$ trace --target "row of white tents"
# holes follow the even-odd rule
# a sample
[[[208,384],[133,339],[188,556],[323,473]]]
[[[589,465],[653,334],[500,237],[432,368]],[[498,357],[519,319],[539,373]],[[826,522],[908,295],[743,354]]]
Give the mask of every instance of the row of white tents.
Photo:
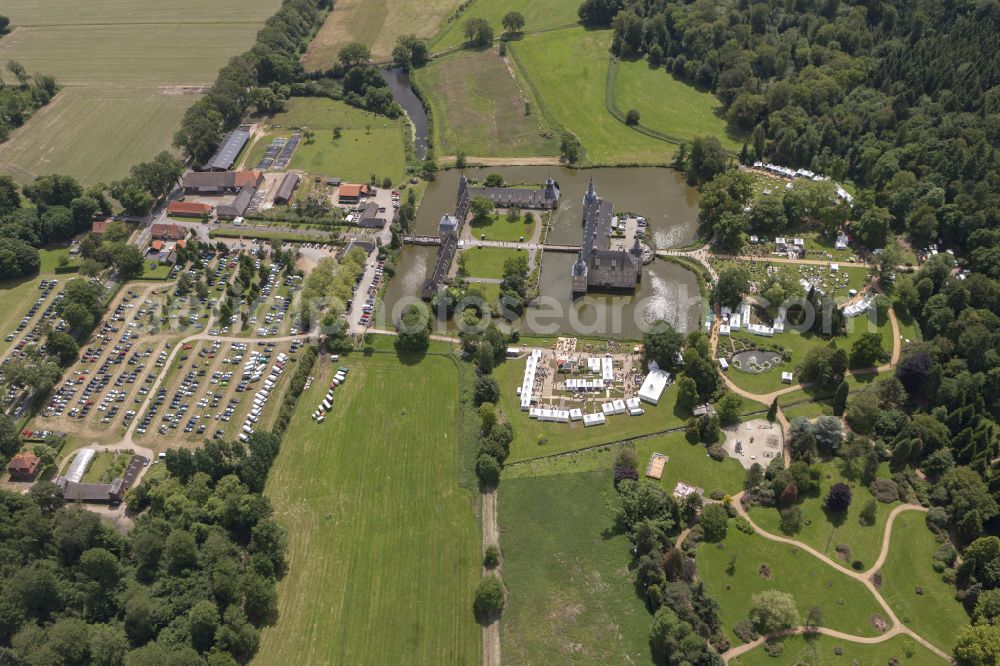
[[[563,410],[533,407],[529,409],[529,417],[544,422],[551,422],[566,423],[578,421],[583,421],[585,427],[596,425],[603,425],[606,421],[606,417],[618,414],[628,414],[632,416],[639,416],[645,413],[638,398],[630,398],[626,400],[618,399],[602,404],[602,411],[589,414],[583,414],[582,410],[578,408]]]

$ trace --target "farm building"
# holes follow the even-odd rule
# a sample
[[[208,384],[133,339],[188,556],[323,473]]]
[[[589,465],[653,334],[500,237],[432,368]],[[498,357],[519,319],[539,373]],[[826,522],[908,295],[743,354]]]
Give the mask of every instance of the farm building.
[[[210,204],[181,201],[171,201],[167,207],[167,214],[179,217],[193,217],[200,218],[207,214],[211,215],[213,208]]]
[[[374,202],[368,202],[357,215],[356,223],[357,227],[366,228],[380,229],[385,228],[386,220],[378,217],[379,209],[378,204]]]
[[[112,503],[121,501],[126,490],[123,479],[117,478],[110,483],[86,483],[71,481],[64,477],[59,477],[56,482],[63,492],[63,499],[70,502]]]
[[[285,204],[289,203],[300,181],[299,173],[289,172],[284,176],[274,197],[274,204]]]
[[[15,455],[10,461],[8,467],[8,471],[12,480],[30,480],[34,478],[41,466],[41,461],[36,455],[30,452],[23,452]]]
[[[354,204],[359,202],[362,197],[367,197],[370,191],[368,184],[355,184],[345,183],[340,185],[338,193],[339,199],[339,203],[344,204]]]
[[[250,132],[242,129],[238,129],[231,132],[226,138],[220,146],[217,152],[203,168],[207,171],[213,172],[228,171],[233,165],[237,157],[250,138]]]
[[[251,187],[255,190],[260,187],[264,180],[263,174],[259,171],[218,172],[189,172],[182,178],[182,187],[187,194],[214,195],[234,194],[240,192],[247,187]]]
[[[642,262],[642,250],[637,237],[631,250],[610,250],[611,223],[613,215],[613,204],[597,196],[592,178],[588,190],[583,199],[583,233],[582,246],[577,260],[572,269],[572,291],[575,296],[580,296],[591,290],[608,291],[634,290],[637,283],[641,280]]]
[[[552,178],[546,179],[545,187],[536,189],[505,187],[470,187],[464,174],[459,183],[460,192],[466,189],[470,198],[479,197],[485,197],[491,200],[495,207],[502,208],[536,209],[551,210],[558,207],[560,195],[559,189]]]
[[[156,240],[175,241],[184,239],[187,236],[185,228],[175,224],[153,224],[151,230],[152,238]]]

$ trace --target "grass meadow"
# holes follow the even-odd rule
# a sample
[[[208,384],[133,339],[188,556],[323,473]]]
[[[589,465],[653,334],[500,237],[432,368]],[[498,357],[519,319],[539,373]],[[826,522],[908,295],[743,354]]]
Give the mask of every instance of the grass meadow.
[[[543,119],[535,112],[526,116],[526,101],[531,109],[536,105],[526,98],[503,58],[493,49],[465,50],[438,59],[413,73],[417,82],[429,101],[435,121],[436,145],[440,154],[454,155],[460,152],[474,156],[530,156],[559,154],[558,138],[551,128],[543,127]]]
[[[437,33],[448,15],[457,8],[462,0],[338,0],[322,27],[301,59],[302,64],[306,71],[315,71],[328,68],[333,65],[341,48],[351,42],[360,42],[370,47],[374,60],[389,60],[397,38],[404,34],[416,34],[419,38],[428,39]]]
[[[932,567],[932,558],[939,545],[934,536],[926,526],[924,513],[915,511],[900,514],[894,522],[887,559],[882,568],[883,580],[882,594],[902,622],[944,651],[952,651],[960,629],[969,623],[968,617],[961,603],[956,600],[954,586],[946,583]],[[916,593],[919,586],[921,593]]]
[[[883,531],[890,512],[899,502],[886,503],[878,502],[875,522],[871,525],[861,525],[859,515],[867,502],[874,498],[867,486],[857,481],[853,474],[845,475],[842,461],[837,459],[822,464],[823,471],[818,494],[801,500],[799,506],[802,512],[802,526],[798,533],[787,535],[811,546],[848,570],[851,565],[851,560],[860,559],[866,568],[875,563],[881,548]],[[828,514],[823,507],[823,502],[831,486],[839,482],[846,483],[852,490],[852,500],[846,515]],[[751,517],[760,527],[773,534],[781,535],[785,534],[780,527],[780,514],[776,508],[756,507],[751,510]],[[851,551],[851,559],[845,560],[838,556],[837,545],[848,545]],[[890,476],[887,464],[883,464],[878,475],[886,478]]]
[[[508,12],[515,11],[521,13],[525,19],[524,32],[530,32],[577,23],[578,19],[577,11],[580,3],[575,0],[549,0],[545,2],[538,2],[534,0],[475,0],[457,19],[448,23],[445,27],[430,43],[432,51],[436,52],[463,44],[466,40],[464,29],[465,22],[471,18],[486,18],[498,36],[503,32],[502,19]]]
[[[469,277],[499,279],[503,278],[503,265],[509,259],[516,256],[517,250],[503,248],[474,246],[463,251],[461,255],[464,259],[464,264]]]
[[[805,637],[799,635],[783,638],[783,653],[776,658],[767,654],[763,645],[741,656],[740,660],[731,662],[746,666],[882,666],[894,659],[901,665],[911,665],[944,664],[943,660],[907,636],[898,636],[881,643],[873,644],[861,644],[820,635]]]
[[[793,595],[802,616],[813,606],[821,607],[824,619],[822,626],[852,634],[866,636],[879,635],[870,620],[876,614],[881,614],[881,609],[875,599],[861,583],[837,571],[796,547],[769,541],[758,535],[748,535],[736,529],[731,520],[726,538],[720,543],[703,543],[697,550],[698,575],[705,583],[707,593],[720,603],[720,619],[734,644],[740,643],[731,630],[736,623],[749,617],[753,595],[767,590],[776,589]]]
[[[480,535],[474,512],[476,493],[459,486],[458,372],[452,360],[442,356],[408,357],[377,353],[365,357],[353,355],[335,364],[323,356],[313,373],[316,381],[302,395],[265,489],[274,505],[277,519],[288,532],[289,572],[279,585],[279,622],[263,633],[257,664],[470,663],[480,660],[480,630],[472,611],[473,594],[480,573]],[[334,408],[323,425],[309,418],[325,393],[336,364],[351,368],[347,382],[335,392]]]
[[[388,176],[396,184],[405,174],[405,151],[401,120],[394,120],[352,107],[342,102],[321,98],[293,98],[286,104],[287,110],[263,120],[270,128],[247,149],[243,164],[244,168],[254,168],[273,138],[291,136],[295,128],[308,128],[316,132],[312,143],[300,142],[293,155],[290,166],[314,174],[340,178],[346,181],[368,182],[373,173],[380,180]],[[334,140],[332,131],[336,126],[341,128],[341,137]]]
[[[727,131],[726,122],[720,115],[721,103],[712,93],[702,91],[674,77],[663,68],[652,69],[645,60],[618,62],[614,91],[616,103],[623,114],[632,108],[640,112],[640,123],[644,126],[669,136],[685,139],[690,139],[697,136],[717,136],[726,149],[738,151],[741,144]]]
[[[614,118],[605,107],[605,92],[612,32],[608,30],[588,30],[581,27],[524,36],[523,40],[510,43],[509,50],[542,106],[539,110],[553,127],[566,129],[577,135],[586,153],[585,164],[666,164],[673,152],[674,146],[640,133]]]
[[[154,5],[125,0],[91,3],[57,0],[46,2],[12,0],[3,6],[15,29],[0,41],[0,61],[18,60],[31,72],[51,74],[64,89],[0,147],[0,170],[25,182],[42,173],[68,173],[87,183],[122,177],[132,164],[151,158],[161,150],[169,149],[183,113],[198,97],[160,88],[211,85],[221,67],[232,57],[248,48],[265,19],[279,7],[279,0],[253,0],[241,3],[230,0],[202,4],[193,0],[172,0]]]
[[[502,621],[501,652],[506,664],[582,663],[587,664],[652,664],[647,635],[652,618],[634,589],[634,575],[628,569],[630,543],[626,535],[613,532],[612,508],[616,500],[609,463],[601,471],[505,480],[500,485],[498,502],[503,554],[503,577],[508,590],[508,604]]]

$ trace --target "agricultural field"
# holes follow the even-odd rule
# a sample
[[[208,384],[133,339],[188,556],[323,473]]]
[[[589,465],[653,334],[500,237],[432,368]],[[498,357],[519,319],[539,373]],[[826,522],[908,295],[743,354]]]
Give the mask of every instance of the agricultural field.
[[[392,50],[398,37],[404,34],[416,34],[419,38],[428,39],[438,32],[445,20],[460,4],[461,0],[339,0],[300,61],[307,72],[322,70],[331,67],[336,60],[339,49],[351,42],[361,42],[371,48],[373,59],[379,61],[390,59]]]
[[[721,103],[712,93],[702,91],[676,78],[663,68],[652,69],[645,60],[619,61],[616,68],[614,92],[617,107],[623,114],[632,109],[639,111],[641,125],[679,140],[689,140],[697,136],[716,136],[725,148],[737,152],[740,148],[740,142],[727,128],[726,122],[721,115]]]
[[[558,136],[552,129],[544,126],[533,101],[525,96],[507,63],[494,49],[459,52],[433,61],[425,67],[414,71],[415,79],[429,101],[435,122],[436,145],[440,154],[454,155],[460,152],[474,156],[534,156],[559,154]]]
[[[871,525],[862,525],[858,517],[866,503],[874,497],[866,485],[859,482],[854,474],[845,474],[844,463],[839,459],[823,462],[819,493],[801,500],[798,505],[802,512],[802,526],[799,532],[789,536],[811,546],[848,570],[853,560],[860,560],[866,568],[874,564],[881,549],[883,532],[889,513],[899,502],[886,503],[878,502],[875,522]],[[824,499],[833,483],[845,483],[851,488],[852,500],[845,516],[829,515],[823,508]],[[773,534],[784,535],[780,527],[780,514],[776,508],[756,507],[751,510],[750,516],[761,528]],[[850,547],[850,557],[846,559],[838,555],[837,548],[840,544]],[[883,463],[878,476],[886,478],[890,477],[887,463]]]
[[[541,477],[504,480],[500,486],[498,501],[503,553],[503,575],[509,596],[501,633],[501,650],[505,664],[567,663],[618,664],[652,664],[648,638],[651,616],[635,592],[634,576],[627,568],[631,544],[624,534],[614,532],[611,506],[617,501],[610,471],[610,457],[605,453],[603,470]]]
[[[950,652],[954,648],[958,632],[970,622],[962,604],[955,599],[955,588],[932,569],[933,555],[940,545],[925,524],[925,513],[912,511],[897,516],[893,526],[888,557],[881,570],[883,577],[882,594],[903,623],[943,650]]]
[[[208,5],[190,0],[172,0],[152,8],[133,0],[87,3],[59,0],[41,3],[15,0],[3,8],[15,29],[0,41],[0,61],[18,60],[30,71],[52,75],[63,89],[47,107],[39,111],[0,148],[0,170],[26,182],[41,173],[69,173],[87,184],[122,177],[130,166],[170,147],[184,110],[198,98],[184,87],[209,86],[228,59],[248,48],[265,19],[279,7],[279,0],[252,0],[249,4],[225,0]]]
[[[575,0],[552,0],[542,3],[531,0],[476,0],[454,20],[448,23],[444,29],[430,42],[431,50],[437,52],[463,44],[466,40],[464,29],[465,22],[472,18],[486,18],[498,36],[503,32],[502,19],[510,11],[521,13],[525,20],[524,32],[528,33],[563,26],[575,25],[578,21],[577,11],[580,3]]]
[[[666,164],[676,147],[640,133],[614,118],[607,110],[605,95],[612,31],[572,28],[563,30],[525,36],[523,40],[509,43],[509,52],[542,107],[538,111],[553,128],[564,128],[577,135],[585,151],[587,164]]]
[[[901,665],[945,664],[943,660],[907,636],[898,636],[877,644],[861,644],[820,635],[805,637],[797,635],[783,638],[783,653],[776,658],[767,654],[764,645],[754,649],[730,663],[746,666],[882,666],[894,659]]]
[[[307,128],[314,132],[313,138],[301,141],[293,154],[290,167],[329,177],[338,177],[346,181],[368,182],[373,173],[380,179],[387,177],[396,182],[403,177],[405,170],[405,152],[402,120],[385,118],[350,106],[342,102],[321,98],[291,98],[285,111],[264,120],[265,130],[244,153],[243,168],[254,168],[264,154],[271,140],[278,137],[289,137],[296,129]],[[341,127],[341,138],[333,138],[333,128]]]
[[[459,486],[458,373],[452,361],[444,356],[399,357],[393,353],[375,353],[366,357],[352,356],[333,365],[327,356],[318,359],[311,388],[303,392],[268,480],[266,492],[274,506],[277,519],[288,532],[289,572],[279,585],[279,624],[264,631],[256,663],[324,664],[339,663],[471,663],[480,659],[480,630],[472,611],[473,592],[480,573],[480,536],[473,509],[478,495]],[[337,364],[349,367],[348,381],[336,391],[333,409],[321,425],[310,418],[326,391]]]
[[[881,608],[864,585],[836,570],[796,547],[769,541],[758,535],[748,535],[735,528],[731,520],[726,538],[721,543],[702,543],[697,550],[698,575],[705,583],[707,593],[720,603],[720,619],[734,645],[740,642],[731,631],[735,624],[749,617],[753,595],[767,590],[776,589],[793,595],[802,617],[812,606],[819,606],[824,616],[823,626],[855,635],[876,636],[880,633],[873,625],[872,618],[882,613]]]

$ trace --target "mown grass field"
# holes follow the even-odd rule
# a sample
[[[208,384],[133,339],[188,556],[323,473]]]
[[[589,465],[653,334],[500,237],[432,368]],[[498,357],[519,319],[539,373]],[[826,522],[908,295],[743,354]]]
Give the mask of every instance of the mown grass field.
[[[932,558],[939,545],[925,523],[925,513],[913,511],[901,514],[895,520],[891,537],[889,554],[882,568],[883,580],[882,594],[902,622],[944,651],[950,651],[954,648],[957,636],[961,628],[969,624],[969,618],[961,604],[955,598],[955,587],[945,582],[932,568]],[[917,594],[916,587],[921,588],[922,594]]]
[[[739,151],[740,145],[736,138],[727,131],[727,123],[721,116],[721,103],[712,93],[701,91],[673,76],[663,68],[652,69],[645,60],[619,61],[615,79],[614,94],[618,108],[624,113],[631,109],[639,110],[641,125],[669,136],[688,139],[698,136],[717,136],[725,148]]]
[[[901,664],[923,665],[946,663],[937,656],[907,636],[898,636],[884,642],[870,645],[838,640],[826,636],[818,635],[807,638],[797,635],[783,639],[783,653],[777,657],[772,657],[766,653],[764,645],[742,655],[738,663],[742,666],[798,666],[802,664],[809,666],[882,666],[895,659]],[[837,655],[837,648],[842,652]]]
[[[787,535],[813,547],[847,569],[851,568],[851,560],[860,559],[866,568],[875,563],[881,548],[884,528],[890,512],[900,502],[886,503],[878,502],[875,522],[871,525],[862,525],[858,518],[864,506],[873,496],[866,485],[860,483],[853,475],[845,475],[842,461],[838,459],[822,463],[823,473],[818,494],[801,500],[798,505],[802,512],[802,526],[798,533]],[[845,515],[828,514],[822,505],[831,485],[839,482],[847,483],[851,489],[853,499]],[[781,535],[785,534],[780,527],[780,514],[776,508],[757,507],[751,510],[751,517],[762,528],[773,534]],[[850,546],[851,558],[846,561],[837,555],[836,547],[841,544]],[[883,464],[878,474],[886,478],[890,476],[887,464]]]
[[[41,173],[67,173],[89,183],[122,177],[131,165],[170,147],[184,110],[198,98],[190,94],[170,94],[160,86],[210,86],[223,64],[252,44],[257,31],[280,4],[279,0],[252,0],[248,4],[227,0],[205,4],[189,0],[172,0],[154,5],[131,0],[85,3],[63,0],[42,3],[14,0],[3,6],[15,29],[0,41],[0,61],[18,60],[32,73],[41,72],[54,76],[64,90],[0,147],[0,170],[26,182]]]
[[[506,63],[494,49],[461,51],[434,61],[414,73],[417,82],[429,101],[433,114],[439,154],[456,155],[459,151],[472,156],[523,156],[556,155],[559,151],[557,134],[545,125],[531,102],[532,115],[525,114],[528,99],[519,87]]]
[[[10,280],[0,281],[0,356],[15,342],[6,342],[5,337],[13,332],[18,323],[26,314],[40,293],[38,286],[41,280],[56,277],[60,280],[60,286],[64,286],[68,278],[75,277],[72,273],[61,274],[56,276],[54,272],[60,256],[69,256],[66,248],[48,250],[40,250],[40,271],[37,275]],[[50,294],[43,308],[54,300],[56,294]],[[21,334],[27,334],[27,330]]]
[[[740,643],[731,630],[736,623],[749,617],[753,595],[766,590],[776,589],[793,595],[802,617],[814,605],[822,609],[824,620],[822,626],[857,635],[874,636],[879,634],[870,621],[873,616],[882,612],[874,598],[862,584],[837,571],[796,547],[769,541],[758,535],[748,535],[736,529],[731,520],[727,536],[720,544],[704,543],[697,550],[698,574],[705,584],[707,593],[720,603],[720,618],[734,644]],[[769,579],[761,574],[761,568],[765,564],[770,568]]]
[[[351,42],[361,42],[371,49],[373,58],[377,60],[388,60],[397,38],[404,34],[414,34],[423,39],[429,39],[439,30],[447,16],[459,6],[461,0],[338,0],[325,22],[301,60],[306,71],[316,71],[328,68],[333,65],[341,48]]]
[[[522,237],[526,241],[531,238],[537,222],[525,224],[523,214],[516,222],[508,222],[505,213],[496,213],[482,220],[473,219],[469,222],[471,233],[475,239],[480,239],[483,234],[489,240],[512,241],[519,241]]]
[[[584,663],[591,664],[652,664],[648,641],[651,616],[635,593],[634,576],[628,569],[630,543],[625,535],[613,532],[612,504],[616,501],[609,464],[600,471],[502,481],[498,500],[503,556],[503,574],[509,597],[501,632],[501,653],[506,664]]]
[[[534,89],[543,108],[538,111],[551,117],[551,124],[567,129],[578,136],[586,153],[586,162],[602,164],[664,164],[668,162],[675,146],[640,133],[614,118],[605,107],[605,90],[612,33],[608,30],[587,30],[581,27],[524,36],[523,40],[510,43],[509,51],[523,68],[523,73]]]
[[[472,611],[473,592],[480,572],[480,537],[473,509],[478,496],[458,485],[458,372],[452,361],[442,356],[401,359],[394,354],[375,354],[368,357],[352,356],[337,363],[351,368],[346,384],[337,390],[333,409],[324,424],[315,425],[310,416],[325,393],[334,368],[328,358],[318,360],[312,387],[303,393],[265,489],[281,525],[288,531],[289,572],[279,586],[279,622],[264,632],[256,664],[473,663],[480,659],[480,630]]]
[[[244,168],[255,168],[273,138],[288,137],[298,128],[308,128],[316,132],[312,144],[301,140],[292,158],[290,167],[330,177],[338,177],[346,181],[368,182],[373,173],[379,181],[388,176],[395,184],[403,177],[405,170],[405,148],[401,121],[370,113],[338,101],[321,98],[291,98],[285,111],[263,120],[270,127],[245,151]],[[334,140],[332,129],[341,127],[341,138]]]
[[[501,279],[503,275],[503,265],[509,259],[516,256],[517,250],[493,247],[480,247],[476,246],[464,250],[461,255],[464,259],[464,264],[469,277]]]
[[[570,24],[575,24],[578,20],[577,11],[580,3],[575,0],[549,0],[545,2],[539,2],[532,0],[476,0],[455,20],[451,22],[430,42],[432,51],[436,52],[462,44],[466,41],[464,30],[464,23],[471,18],[486,18],[498,36],[503,32],[502,19],[507,13],[513,11],[521,13],[525,20],[524,32],[530,32]]]

